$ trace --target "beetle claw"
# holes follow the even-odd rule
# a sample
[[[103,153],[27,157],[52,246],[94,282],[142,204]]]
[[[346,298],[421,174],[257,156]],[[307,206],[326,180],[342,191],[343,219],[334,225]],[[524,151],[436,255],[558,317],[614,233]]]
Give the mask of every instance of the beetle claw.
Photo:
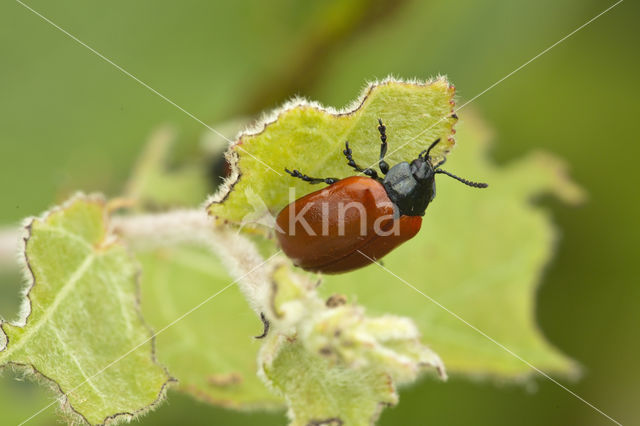
[[[260,318],[263,324],[264,329],[262,334],[258,336],[254,336],[255,339],[262,339],[266,337],[269,331],[270,327],[270,323],[266,318],[263,312],[260,313]]]

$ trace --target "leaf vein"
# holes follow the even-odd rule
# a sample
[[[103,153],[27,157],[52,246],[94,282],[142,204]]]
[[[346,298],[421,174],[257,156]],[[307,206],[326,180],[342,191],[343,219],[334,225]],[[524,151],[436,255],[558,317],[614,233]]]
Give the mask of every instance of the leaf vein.
[[[75,241],[80,243],[89,249],[93,250],[94,248],[87,240],[73,233],[62,227],[54,226],[46,224],[40,224],[38,228],[45,231],[49,231],[61,234],[66,237],[74,240]]]
[[[77,358],[60,335],[56,327],[52,327],[53,333],[56,338],[60,343],[63,349],[72,360],[77,367],[84,379],[84,382],[88,383],[90,386],[99,397],[104,403],[106,401],[106,397],[93,382],[91,379],[91,376],[87,375]]]

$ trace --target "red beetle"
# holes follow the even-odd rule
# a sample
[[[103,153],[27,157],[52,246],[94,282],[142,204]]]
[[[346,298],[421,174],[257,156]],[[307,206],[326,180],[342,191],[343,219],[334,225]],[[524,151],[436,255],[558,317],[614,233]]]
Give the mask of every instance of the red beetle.
[[[309,194],[289,204],[278,214],[276,232],[281,248],[297,266],[309,271],[332,274],[345,272],[365,266],[382,257],[418,233],[426,208],[435,196],[435,174],[445,174],[469,186],[486,189],[487,184],[468,181],[439,168],[445,160],[433,165],[429,153],[441,140],[436,140],[411,163],[401,162],[390,168],[384,160],[387,149],[386,126],[378,119],[381,142],[379,167],[385,178],[380,178],[374,169],[361,169],[352,158],[352,153],[347,141],[343,152],[350,166],[367,176],[352,176],[341,180],[336,178],[313,178],[294,170],[284,169],[290,175],[313,184],[326,183],[328,187]]]

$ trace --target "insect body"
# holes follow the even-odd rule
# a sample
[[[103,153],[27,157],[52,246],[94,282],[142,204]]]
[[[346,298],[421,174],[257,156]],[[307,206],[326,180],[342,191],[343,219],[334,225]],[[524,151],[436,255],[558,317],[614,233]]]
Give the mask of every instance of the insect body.
[[[385,126],[379,121],[381,144],[379,166],[384,178],[379,177],[376,171],[369,168],[363,169],[356,164],[352,157],[352,153],[347,141],[343,152],[350,166],[366,176],[352,176],[341,180],[336,178],[313,178],[294,170],[284,169],[291,175],[313,184],[325,183],[330,186],[307,195],[291,203],[280,212],[276,220],[277,237],[283,250],[296,265],[306,270],[331,274],[345,272],[365,266],[385,255],[401,244],[415,236],[420,229],[426,208],[435,196],[435,174],[445,174],[469,186],[484,189],[488,184],[472,182],[440,169],[445,160],[433,165],[429,153],[439,143],[439,139],[410,163],[402,162],[390,167],[384,160],[387,149]]]

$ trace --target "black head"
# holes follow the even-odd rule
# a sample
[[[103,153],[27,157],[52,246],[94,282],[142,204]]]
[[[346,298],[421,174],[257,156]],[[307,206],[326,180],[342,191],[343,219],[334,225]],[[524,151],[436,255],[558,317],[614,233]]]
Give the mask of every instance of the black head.
[[[410,168],[412,176],[419,182],[425,182],[433,179],[435,170],[433,166],[430,161],[426,158],[418,157],[410,163]]]
[[[383,183],[389,197],[397,206],[401,215],[416,216],[423,216],[427,207],[435,196],[435,174],[445,174],[469,186],[477,188],[486,188],[488,184],[472,182],[454,175],[439,168],[446,160],[441,161],[434,166],[430,152],[441,140],[437,139],[411,163],[403,162],[397,164],[391,168],[384,178]]]

